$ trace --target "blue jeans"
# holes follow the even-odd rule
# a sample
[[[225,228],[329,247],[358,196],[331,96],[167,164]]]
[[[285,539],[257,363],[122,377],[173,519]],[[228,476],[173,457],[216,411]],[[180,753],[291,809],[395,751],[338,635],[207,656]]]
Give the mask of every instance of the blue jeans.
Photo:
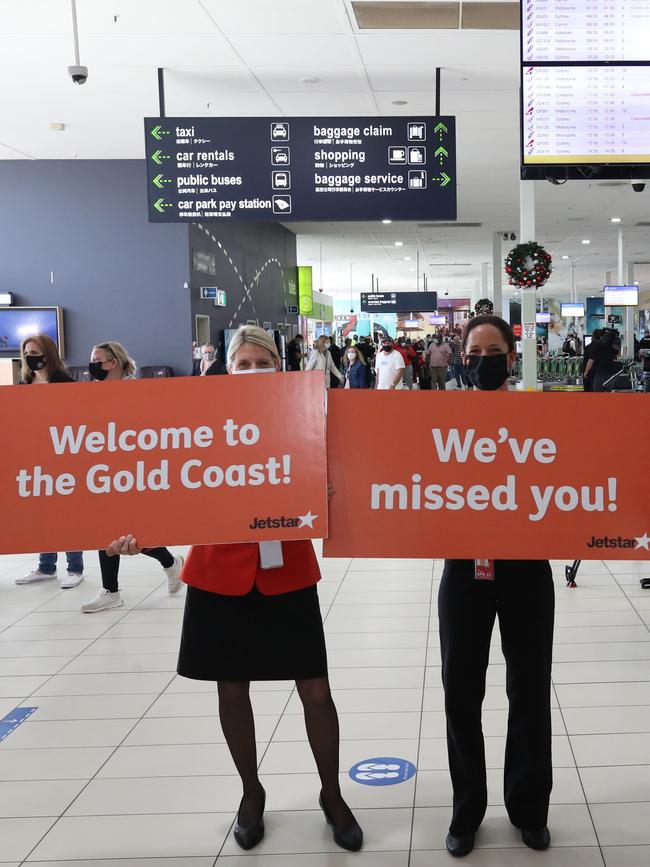
[[[39,570],[44,573],[52,575],[56,572],[58,553],[41,553],[39,556]],[[67,564],[67,571],[82,574],[84,569],[83,558],[83,552],[79,551],[75,552],[66,552]]]
[[[455,376],[458,388],[461,388],[462,385],[467,385],[466,373],[464,364],[460,363],[453,363],[453,375]]]

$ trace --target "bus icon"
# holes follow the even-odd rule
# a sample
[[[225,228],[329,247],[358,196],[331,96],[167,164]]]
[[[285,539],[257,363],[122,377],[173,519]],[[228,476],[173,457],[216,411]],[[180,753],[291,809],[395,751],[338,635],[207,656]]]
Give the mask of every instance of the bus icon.
[[[291,176],[289,171],[274,171],[272,174],[272,185],[273,189],[280,190],[280,189],[287,190],[291,189]]]

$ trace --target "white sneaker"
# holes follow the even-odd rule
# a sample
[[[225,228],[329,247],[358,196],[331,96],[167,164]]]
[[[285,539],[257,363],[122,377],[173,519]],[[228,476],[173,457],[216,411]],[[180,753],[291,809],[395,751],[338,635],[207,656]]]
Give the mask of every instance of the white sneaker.
[[[85,613],[93,613],[101,611],[120,607],[125,604],[121,597],[119,591],[113,593],[107,590],[102,589],[95,599],[81,606],[81,611]]]
[[[170,567],[163,569],[167,576],[168,591],[171,596],[179,592],[183,586],[183,582],[179,578],[184,562],[184,558],[181,556],[174,556],[174,564]]]
[[[60,585],[62,589],[69,589],[78,586],[82,582],[84,577],[82,573],[68,572],[66,576],[62,580]]]
[[[19,585],[23,585],[56,579],[57,575],[56,572],[52,574],[42,572],[40,569],[36,569],[26,575],[15,580],[15,584]]]

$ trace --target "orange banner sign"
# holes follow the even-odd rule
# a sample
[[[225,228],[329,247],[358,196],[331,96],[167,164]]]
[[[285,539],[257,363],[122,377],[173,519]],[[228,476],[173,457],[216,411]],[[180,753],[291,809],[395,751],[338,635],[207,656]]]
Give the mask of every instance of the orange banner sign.
[[[650,399],[642,395],[382,391],[331,392],[328,407],[328,456],[330,480],[335,492],[330,504],[330,536],[324,547],[326,557],[435,557],[507,559],[650,559]]]
[[[323,373],[207,377],[0,388],[3,421],[0,428],[0,553],[103,548],[115,537],[132,532],[143,546],[298,539],[327,536],[327,498]]]

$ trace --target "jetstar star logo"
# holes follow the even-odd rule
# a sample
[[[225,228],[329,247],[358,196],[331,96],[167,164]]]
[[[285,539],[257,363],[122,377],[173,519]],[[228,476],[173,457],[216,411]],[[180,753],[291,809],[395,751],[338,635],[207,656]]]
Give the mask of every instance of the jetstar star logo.
[[[615,537],[611,537],[607,536],[599,537],[592,536],[591,541],[587,543],[587,547],[592,548],[615,548],[638,549],[643,548],[650,551],[650,536],[645,532],[642,536],[628,538],[619,536]]]
[[[314,528],[314,522],[319,516],[314,514],[310,511],[306,514],[301,516],[291,517],[282,516],[278,517],[254,518],[252,523],[248,525],[250,529],[272,529],[288,527],[295,527],[300,528],[305,527]]]

